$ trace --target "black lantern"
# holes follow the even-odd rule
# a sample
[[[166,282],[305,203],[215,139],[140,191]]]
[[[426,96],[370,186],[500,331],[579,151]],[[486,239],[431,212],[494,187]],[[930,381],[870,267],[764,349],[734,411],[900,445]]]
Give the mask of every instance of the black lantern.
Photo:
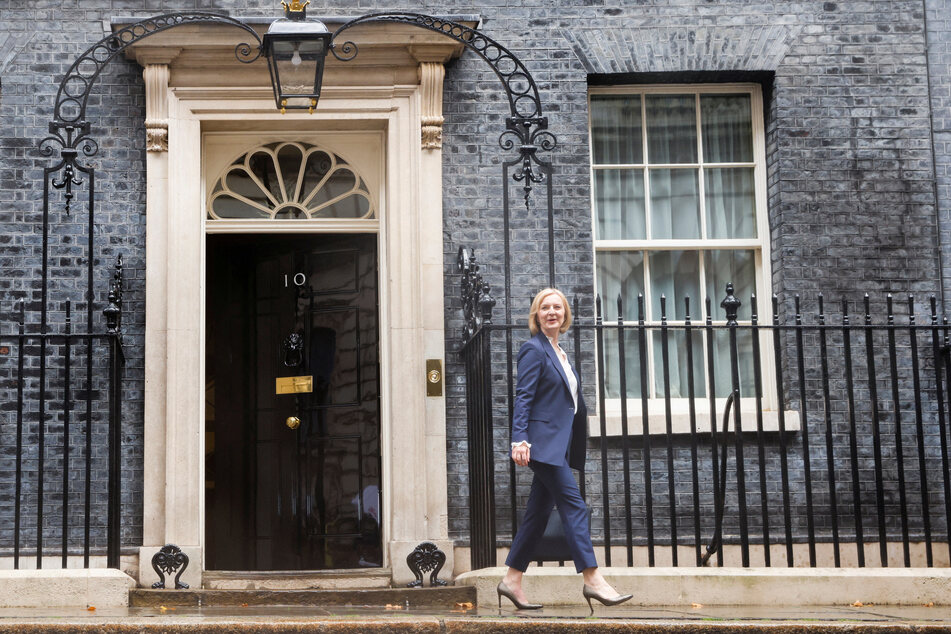
[[[330,44],[331,34],[321,21],[306,19],[306,7],[310,1],[291,0],[290,4],[283,2],[286,17],[273,21],[263,39],[263,50],[268,62],[277,107],[284,113],[286,109],[305,109],[312,113],[319,99],[325,60]]]

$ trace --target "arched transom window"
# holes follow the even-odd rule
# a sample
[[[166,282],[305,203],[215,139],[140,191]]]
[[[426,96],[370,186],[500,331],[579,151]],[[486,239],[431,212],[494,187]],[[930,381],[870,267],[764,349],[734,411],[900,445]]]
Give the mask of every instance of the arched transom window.
[[[243,220],[252,219],[275,220],[290,219],[299,220],[322,219],[374,219],[376,214],[370,193],[364,180],[353,167],[337,154],[315,145],[299,142],[276,142],[257,147],[235,160],[215,182],[207,207],[209,220]]]

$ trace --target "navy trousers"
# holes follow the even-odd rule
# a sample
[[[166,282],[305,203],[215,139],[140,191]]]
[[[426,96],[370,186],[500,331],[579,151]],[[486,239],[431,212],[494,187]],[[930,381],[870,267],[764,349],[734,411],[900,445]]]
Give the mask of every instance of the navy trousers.
[[[524,518],[513,541],[506,563],[510,567],[524,572],[530,563],[535,545],[543,535],[553,506],[558,510],[577,572],[598,565],[594,553],[589,531],[586,507],[570,467],[566,464],[557,466],[532,460],[529,464],[534,476]]]

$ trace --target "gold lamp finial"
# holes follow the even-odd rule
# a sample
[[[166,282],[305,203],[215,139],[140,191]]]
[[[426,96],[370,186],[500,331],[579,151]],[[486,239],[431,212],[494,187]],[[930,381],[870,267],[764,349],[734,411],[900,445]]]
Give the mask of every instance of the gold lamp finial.
[[[299,0],[291,0],[290,4],[283,0],[281,3],[285,10],[285,11],[289,11],[296,12],[304,11],[306,7],[310,4],[310,0],[306,0],[306,2],[302,2]]]

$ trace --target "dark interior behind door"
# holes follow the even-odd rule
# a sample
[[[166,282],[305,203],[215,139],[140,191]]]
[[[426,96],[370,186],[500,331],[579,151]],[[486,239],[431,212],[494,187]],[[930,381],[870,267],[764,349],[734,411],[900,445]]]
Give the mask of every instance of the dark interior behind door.
[[[206,368],[206,568],[214,570],[314,570],[381,566],[380,513],[379,373],[376,235],[211,235],[207,241]],[[310,391],[278,395],[277,378],[292,383],[305,384],[310,376]]]

